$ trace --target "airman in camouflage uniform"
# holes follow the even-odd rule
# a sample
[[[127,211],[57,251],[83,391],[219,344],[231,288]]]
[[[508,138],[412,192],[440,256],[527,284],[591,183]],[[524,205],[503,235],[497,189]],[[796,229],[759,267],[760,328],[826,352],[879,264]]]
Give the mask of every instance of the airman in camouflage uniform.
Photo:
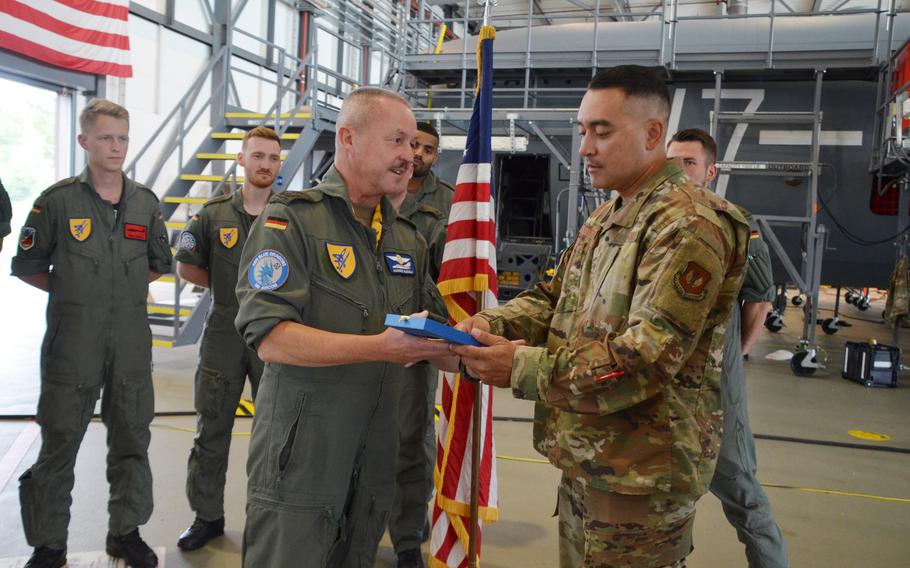
[[[659,73],[635,65],[603,70],[593,78],[579,110],[581,149],[594,187],[615,189],[621,195],[596,210],[581,228],[574,244],[563,255],[554,278],[504,305],[462,322],[488,348],[453,347],[473,375],[495,386],[510,386],[515,397],[535,401],[534,446],[564,473],[560,488],[560,566],[649,568],[681,565],[691,550],[695,500],[707,490],[714,468],[721,432],[720,369],[724,331],[744,273],[749,232],[747,222],[738,208],[688,180],[678,162],[665,160],[663,144],[670,99]]]
[[[754,440],[749,423],[743,362],[743,353],[749,349],[760,331],[775,294],[769,250],[755,221],[746,213],[751,227],[746,275],[725,336],[721,378],[721,388],[724,414],[723,431],[717,466],[709,490],[720,500],[727,519],[736,530],[739,540],[744,544],[750,568],[788,568],[789,561],[782,533],[774,520],[769,501],[758,480]],[[681,158],[686,174],[695,182],[707,186],[716,176],[716,143],[708,133],[699,129],[686,129],[674,134],[668,146],[668,156]]]
[[[896,325],[904,318],[910,314],[910,263],[906,255],[902,255],[896,264],[890,279],[885,310],[885,318],[886,322],[892,325]]]

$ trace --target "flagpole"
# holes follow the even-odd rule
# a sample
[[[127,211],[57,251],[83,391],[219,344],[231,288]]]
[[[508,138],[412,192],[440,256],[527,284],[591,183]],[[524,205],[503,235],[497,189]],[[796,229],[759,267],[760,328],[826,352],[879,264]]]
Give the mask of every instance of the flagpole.
[[[468,568],[478,568],[479,501],[480,468],[481,456],[480,450],[481,442],[481,420],[483,391],[481,382],[477,381],[472,384],[474,392],[472,419],[472,460],[471,483],[470,518],[468,557]],[[489,26],[490,7],[498,0],[479,0],[484,6],[482,27]],[[481,309],[488,307],[480,303]]]

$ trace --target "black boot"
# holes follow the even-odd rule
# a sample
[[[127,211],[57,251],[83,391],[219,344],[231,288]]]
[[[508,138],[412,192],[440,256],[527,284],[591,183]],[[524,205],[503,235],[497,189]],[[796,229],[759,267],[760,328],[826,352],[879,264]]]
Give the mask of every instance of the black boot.
[[[208,542],[213,539],[224,534],[224,518],[222,517],[213,521],[205,521],[197,516],[192,525],[185,531],[181,535],[177,543],[178,547],[184,551],[190,551],[198,549],[202,547]]]
[[[51,549],[47,547],[37,547],[26,564],[24,568],[60,568],[66,565],[66,550]]]
[[[402,551],[398,556],[397,568],[425,568],[423,557],[419,548]]]
[[[154,552],[143,540],[140,536],[137,528],[126,535],[116,536],[108,533],[106,543],[106,550],[107,554],[115,558],[122,558],[126,560],[127,565],[133,568],[155,568],[158,564],[158,558]]]

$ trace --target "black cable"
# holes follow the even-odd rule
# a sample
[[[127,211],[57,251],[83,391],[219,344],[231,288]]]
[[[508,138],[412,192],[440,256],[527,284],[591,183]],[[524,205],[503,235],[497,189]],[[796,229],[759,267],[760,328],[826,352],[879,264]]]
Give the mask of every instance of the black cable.
[[[869,240],[859,236],[844,226],[834,215],[819,187],[817,191],[818,198],[823,207],[825,212],[834,224],[849,241],[862,247],[875,246],[888,243],[893,241],[904,234],[910,231],[910,225],[891,236],[877,240]],[[837,171],[835,168],[825,165],[825,167],[830,167],[834,176],[832,195],[837,192]]]

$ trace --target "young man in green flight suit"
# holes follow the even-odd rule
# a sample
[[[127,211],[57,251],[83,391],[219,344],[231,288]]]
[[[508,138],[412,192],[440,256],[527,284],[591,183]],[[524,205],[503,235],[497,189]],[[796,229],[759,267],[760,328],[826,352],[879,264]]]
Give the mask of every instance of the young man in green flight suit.
[[[178,547],[185,551],[196,550],[224,532],[224,489],[234,417],[248,376],[254,399],[264,365],[254,351],[246,345],[234,326],[238,305],[235,292],[240,256],[254,221],[265,208],[272,194],[272,185],[281,167],[281,142],[275,131],[266,127],[258,127],[246,132],[237,159],[245,174],[242,187],[232,193],[212,198],[190,221],[181,236],[177,254],[178,274],[193,284],[211,289],[213,304],[207,320],[200,350],[199,366],[195,378],[195,405],[198,416],[196,437],[188,461],[186,491],[189,503],[196,515],[194,522],[179,538]]]
[[[12,262],[12,274],[25,282],[48,292],[47,331],[41,350],[41,392],[36,416],[42,430],[42,446],[36,463],[20,477],[20,499],[23,524],[28,543],[36,548],[27,568],[57,568],[66,564],[66,545],[76,455],[100,395],[101,417],[108,430],[107,478],[110,483],[109,524],[106,549],[109,555],[122,558],[133,568],[157,567],[157,556],[141,538],[137,527],[147,522],[153,510],[152,481],[147,452],[150,439],[149,425],[154,415],[154,396],[151,373],[151,334],[147,317],[148,283],[171,271],[172,257],[155,193],[125,176],[122,170],[129,143],[129,116],[126,109],[107,100],[90,100],[80,116],[79,145],[86,151],[88,165],[80,175],[60,181],[39,195],[20,233],[17,253]]]
[[[454,193],[454,187],[436,176],[432,171],[433,166],[438,162],[440,138],[436,129],[428,123],[422,121],[417,124],[417,137],[414,143],[414,173],[407,186],[408,193],[416,199],[419,204],[428,205],[441,212],[447,221]]]
[[[399,446],[395,496],[389,521],[389,533],[398,559],[397,568],[424,568],[420,546],[429,536],[428,504],[433,492],[433,475],[436,457],[435,420],[435,398],[438,381],[438,369],[429,365],[420,365],[405,369],[399,404]],[[437,281],[444,251],[447,225],[448,220],[441,211],[429,205],[420,203],[405,190],[388,198],[400,215],[412,221],[428,244],[430,263],[430,276],[433,282]],[[418,158],[423,146],[415,141],[415,171],[418,166]]]
[[[428,309],[439,314],[445,307],[429,274],[427,245],[411,222],[399,216],[386,196],[403,191],[411,174],[416,122],[406,100],[391,91],[361,87],[347,96],[336,121],[336,162],[314,189],[276,195],[255,223],[243,251],[237,293],[240,307],[236,321],[237,329],[266,364],[257,396],[248,463],[247,515],[243,551],[245,566],[349,567],[371,566],[388,518],[394,493],[398,439],[398,407],[401,373],[397,366],[427,359],[440,364],[449,352],[441,342],[424,341],[383,325],[387,313],[406,315]]]
[[[748,353],[762,329],[774,295],[771,261],[767,244],[763,240],[758,226],[750,217],[751,229],[746,276],[725,335],[721,380],[724,414],[723,431],[716,469],[709,490],[720,500],[727,519],[735,527],[739,539],[745,546],[749,568],[790,568],[784,537],[774,519],[769,501],[758,480],[755,444],[749,422],[743,362],[743,354]],[[695,182],[707,187],[717,176],[716,156],[717,145],[708,133],[699,129],[685,129],[674,134],[668,146],[668,157],[682,159],[684,172]]]
[[[499,307],[485,311],[459,324],[488,347],[453,347],[473,376],[497,387],[510,387],[515,397],[535,401],[534,441],[536,449],[563,472],[558,501],[561,567],[620,566],[631,568],[683,567],[691,548],[696,500],[708,490],[720,440],[720,357],[725,327],[744,274],[750,228],[739,209],[688,179],[677,161],[666,159],[664,144],[671,101],[662,76],[658,70],[630,65],[600,70],[592,79],[578,111],[581,150],[593,188],[616,191],[619,196],[595,210],[580,229],[576,240],[563,255],[553,279]]]

